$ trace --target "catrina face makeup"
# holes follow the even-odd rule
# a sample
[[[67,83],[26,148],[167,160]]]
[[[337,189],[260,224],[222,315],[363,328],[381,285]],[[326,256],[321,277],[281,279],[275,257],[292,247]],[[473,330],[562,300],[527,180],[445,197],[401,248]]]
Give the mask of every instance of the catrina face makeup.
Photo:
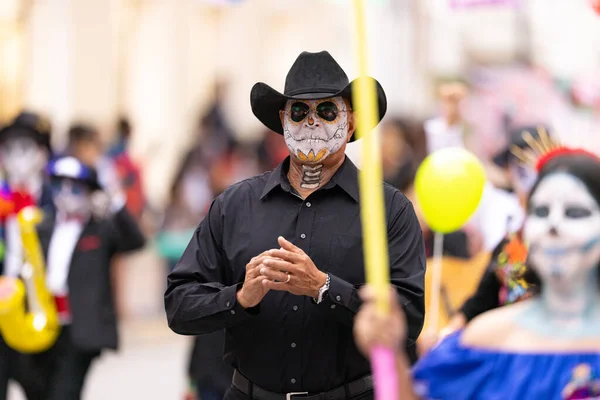
[[[544,284],[565,289],[588,281],[597,282],[597,278],[592,276],[596,272],[600,258],[600,207],[583,182],[574,176],[564,173],[555,173],[544,178],[531,197],[524,234],[530,246],[529,255],[533,265]]]
[[[342,97],[336,97],[319,100],[289,100],[286,104],[282,117],[285,141],[290,152],[304,164],[318,165],[331,154],[336,153],[348,141],[348,109]]]

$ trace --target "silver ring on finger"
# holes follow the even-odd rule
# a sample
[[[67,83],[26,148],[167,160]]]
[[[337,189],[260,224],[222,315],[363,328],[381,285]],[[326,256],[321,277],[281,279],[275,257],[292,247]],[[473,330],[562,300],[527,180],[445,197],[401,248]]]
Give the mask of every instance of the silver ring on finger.
[[[287,276],[287,280],[283,283],[289,283],[291,278],[291,275],[288,271]]]

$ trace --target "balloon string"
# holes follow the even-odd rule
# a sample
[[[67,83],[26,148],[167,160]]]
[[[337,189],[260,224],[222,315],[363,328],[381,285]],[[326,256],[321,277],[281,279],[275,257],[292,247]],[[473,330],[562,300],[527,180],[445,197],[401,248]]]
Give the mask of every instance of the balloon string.
[[[437,332],[438,330],[441,288],[442,268],[443,247],[444,234],[436,231],[434,239],[434,246],[432,278],[430,309],[428,310],[429,316],[429,320],[428,329],[432,332]]]

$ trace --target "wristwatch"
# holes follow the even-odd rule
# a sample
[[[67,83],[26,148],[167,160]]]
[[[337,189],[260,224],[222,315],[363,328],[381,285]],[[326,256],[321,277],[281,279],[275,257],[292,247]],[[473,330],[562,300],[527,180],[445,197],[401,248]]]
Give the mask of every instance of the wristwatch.
[[[325,295],[329,289],[330,285],[330,278],[329,274],[327,274],[326,283],[320,288],[318,293],[318,297],[313,299],[316,304],[320,304],[325,296]]]

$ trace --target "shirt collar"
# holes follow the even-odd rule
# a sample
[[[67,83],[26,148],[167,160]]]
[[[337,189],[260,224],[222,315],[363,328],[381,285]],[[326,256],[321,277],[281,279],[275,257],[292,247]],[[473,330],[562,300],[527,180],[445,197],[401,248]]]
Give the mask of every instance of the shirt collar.
[[[338,186],[343,190],[355,201],[359,202],[358,177],[358,170],[351,160],[346,156],[344,161],[328,183],[322,188],[327,189]],[[279,186],[286,191],[290,192],[292,188],[287,177],[287,173],[289,169],[290,158],[289,156],[270,173],[260,198],[261,200],[275,188]]]

